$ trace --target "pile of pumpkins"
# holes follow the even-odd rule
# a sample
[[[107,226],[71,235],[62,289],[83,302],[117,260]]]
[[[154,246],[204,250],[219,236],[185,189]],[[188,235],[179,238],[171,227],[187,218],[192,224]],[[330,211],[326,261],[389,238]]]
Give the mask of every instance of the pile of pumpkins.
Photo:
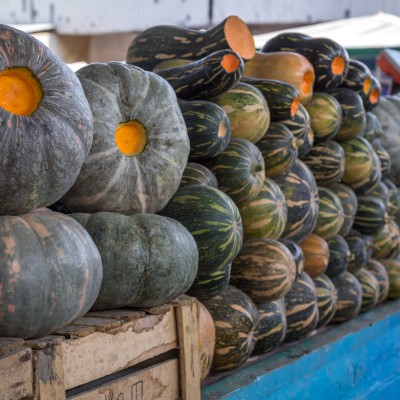
[[[270,352],[282,343],[300,339],[328,323],[346,321],[390,298],[400,297],[400,231],[395,219],[400,203],[384,129],[386,121],[377,111],[382,102],[379,83],[363,63],[349,58],[345,48],[330,40],[292,33],[277,35],[256,52],[251,31],[241,19],[232,15],[204,32],[173,26],[155,26],[137,35],[128,47],[126,62],[92,63],[73,73],[57,56],[30,35],[0,24],[0,117],[3,153],[0,177],[0,337],[40,337],[61,328],[92,309],[99,310],[126,307],[142,308],[163,304],[184,293],[198,298],[202,379],[211,371],[236,369],[251,356]]]

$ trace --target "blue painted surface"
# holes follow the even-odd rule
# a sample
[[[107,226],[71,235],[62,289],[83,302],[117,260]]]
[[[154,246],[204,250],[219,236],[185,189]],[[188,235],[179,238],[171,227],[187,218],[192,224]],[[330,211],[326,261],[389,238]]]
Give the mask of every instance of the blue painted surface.
[[[364,314],[353,320],[321,331],[305,340],[282,349],[280,352],[256,362],[250,360],[249,365],[204,388],[202,392],[202,400],[220,399],[255,400],[259,399],[282,400],[300,399],[347,400],[363,399],[374,400],[400,400],[400,300],[388,302],[374,310]]]

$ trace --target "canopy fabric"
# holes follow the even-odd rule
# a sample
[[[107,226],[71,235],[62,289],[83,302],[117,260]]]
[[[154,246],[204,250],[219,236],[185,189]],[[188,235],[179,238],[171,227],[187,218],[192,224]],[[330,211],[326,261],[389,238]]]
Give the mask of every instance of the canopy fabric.
[[[254,37],[256,48],[260,49],[264,43],[279,33],[286,32],[299,32],[314,37],[323,37],[332,39],[347,49],[396,48],[400,48],[400,17],[382,12],[373,15],[339,20],[277,31],[256,35]]]

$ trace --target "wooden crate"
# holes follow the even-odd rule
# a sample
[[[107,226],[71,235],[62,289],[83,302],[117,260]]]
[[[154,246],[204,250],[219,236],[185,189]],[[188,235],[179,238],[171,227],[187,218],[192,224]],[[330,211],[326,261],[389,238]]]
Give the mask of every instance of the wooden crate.
[[[18,399],[26,397],[41,400],[76,399],[132,400],[151,399],[200,399],[200,371],[198,345],[197,304],[192,297],[182,296],[169,304],[140,311],[124,309],[96,312],[90,312],[80,319],[49,336],[34,340],[18,341],[20,348],[11,351],[5,364],[0,364],[0,393],[5,395],[1,399]],[[22,378],[22,355],[32,361],[26,367]],[[8,375],[4,383],[3,372],[8,365],[13,365],[15,371],[7,371]],[[18,392],[11,392],[17,381],[19,382]]]

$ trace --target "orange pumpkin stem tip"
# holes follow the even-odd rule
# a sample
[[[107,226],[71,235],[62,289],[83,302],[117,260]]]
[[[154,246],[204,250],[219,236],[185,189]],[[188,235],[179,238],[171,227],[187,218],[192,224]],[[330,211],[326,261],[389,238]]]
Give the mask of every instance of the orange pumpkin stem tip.
[[[37,109],[41,102],[43,97],[43,92],[41,84],[37,77],[32,72],[28,67],[8,67],[0,72],[0,107],[13,114],[21,116],[29,116]]]
[[[293,117],[296,113],[298,109],[299,105],[299,96],[296,96],[292,103],[291,108],[291,117]]]
[[[132,157],[137,155],[143,152],[146,147],[148,140],[147,131],[144,125],[140,121],[134,120],[131,121],[120,123],[116,129],[115,134],[115,141],[118,148],[124,155]]]
[[[380,95],[380,90],[376,88],[372,90],[369,95],[369,101],[372,103],[370,104],[375,104],[379,101]]]
[[[249,60],[254,57],[255,53],[255,47],[254,38],[248,27],[245,22],[236,16],[231,16],[227,18],[224,28],[225,37],[230,48],[241,56],[244,60]]]
[[[314,81],[314,74],[312,71],[308,71],[304,74],[303,79],[301,85],[301,89],[303,93],[303,94],[307,95],[312,93]]]
[[[222,66],[228,74],[235,71],[239,68],[240,64],[240,60],[236,55],[232,54],[227,54],[223,56],[221,63]]]
[[[332,73],[335,75],[341,75],[344,73],[345,67],[345,60],[341,57],[335,57],[332,61],[331,65]]]
[[[369,92],[371,88],[371,79],[372,78],[368,77],[364,80],[363,87],[363,91],[365,94],[369,93]]]

